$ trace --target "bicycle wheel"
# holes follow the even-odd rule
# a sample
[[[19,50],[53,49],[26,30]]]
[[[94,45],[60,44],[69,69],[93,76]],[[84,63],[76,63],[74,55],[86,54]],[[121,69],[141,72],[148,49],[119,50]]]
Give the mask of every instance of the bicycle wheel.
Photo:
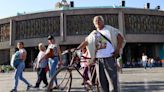
[[[64,92],[69,92],[71,88],[72,82],[72,74],[70,69],[68,68],[70,67],[63,67],[58,70],[57,71],[55,75],[54,75],[50,81],[50,82],[47,88],[47,91],[50,92],[54,90],[58,92],[61,92],[59,91]],[[57,79],[57,85],[54,89],[53,85],[55,79]]]

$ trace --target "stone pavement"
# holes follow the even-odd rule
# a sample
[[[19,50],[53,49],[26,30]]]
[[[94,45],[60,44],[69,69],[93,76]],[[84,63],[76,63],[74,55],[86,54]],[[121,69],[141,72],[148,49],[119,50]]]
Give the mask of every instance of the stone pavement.
[[[120,74],[121,91],[122,92],[164,92],[164,68],[158,68],[146,69],[146,70],[142,68],[129,68],[122,70],[125,72],[122,74]]]
[[[158,68],[146,69],[146,70],[142,68],[124,68],[123,70],[123,74],[119,74],[120,86],[121,92],[164,92],[164,68]],[[14,72],[9,72],[11,73],[0,73],[0,92],[8,92],[12,89],[14,81],[13,76],[14,76]],[[84,92],[83,87],[81,85],[82,80],[81,79],[79,75],[75,72],[74,71],[73,78],[73,84],[74,88],[73,90],[74,92],[81,91],[79,92]],[[34,85],[37,77],[36,72],[24,72],[24,76],[30,83]],[[26,86],[21,80],[18,86],[18,92],[25,92]],[[42,83],[40,89],[32,89],[29,91],[27,92],[44,92],[45,89],[41,88],[44,86]]]

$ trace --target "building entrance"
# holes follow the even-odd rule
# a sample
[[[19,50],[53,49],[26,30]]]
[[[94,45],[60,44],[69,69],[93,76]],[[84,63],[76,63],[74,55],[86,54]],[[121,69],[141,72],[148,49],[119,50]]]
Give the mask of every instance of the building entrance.
[[[123,56],[123,63],[126,64],[128,63],[133,65],[138,64],[140,63],[142,55],[142,53],[144,53],[149,57],[155,57],[155,45],[154,45],[150,43],[127,43],[124,49]]]

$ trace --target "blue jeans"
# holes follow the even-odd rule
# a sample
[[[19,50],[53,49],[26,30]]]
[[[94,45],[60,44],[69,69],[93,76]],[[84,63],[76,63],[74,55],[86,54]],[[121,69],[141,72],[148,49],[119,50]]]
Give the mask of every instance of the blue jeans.
[[[143,61],[143,66],[146,70],[147,66],[147,61]]]
[[[51,78],[55,75],[58,62],[58,57],[54,57],[52,61],[52,59],[49,60],[50,69],[49,74],[50,78]],[[55,79],[55,82],[57,86],[57,79]]]
[[[23,81],[27,86],[30,86],[29,82],[23,77],[23,71],[25,67],[25,62],[21,61],[19,62],[21,62],[18,66],[15,72],[15,84],[14,89],[17,90],[17,86],[18,86],[19,79]]]

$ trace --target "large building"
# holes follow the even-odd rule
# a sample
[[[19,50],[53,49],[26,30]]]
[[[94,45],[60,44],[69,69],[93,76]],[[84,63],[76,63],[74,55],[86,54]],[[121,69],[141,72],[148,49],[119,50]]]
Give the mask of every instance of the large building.
[[[29,14],[20,15],[3,19],[0,19],[0,64],[9,63],[11,55],[15,52],[16,48],[16,44],[18,41],[22,41],[25,43],[25,47],[28,53],[28,57],[26,62],[28,66],[32,60],[33,61],[36,56],[38,52],[37,47],[38,43],[42,42],[47,45],[47,36],[51,34],[55,37],[56,41],[60,44],[62,51],[69,48],[75,47],[82,42],[87,35],[94,29],[93,21],[93,17],[97,15],[101,15],[105,18],[105,23],[113,26],[116,28],[120,29],[123,33],[126,39],[127,43],[124,50],[123,55],[124,62],[131,61],[132,59],[136,61],[141,58],[142,52],[146,53],[150,57],[164,59],[164,11],[148,9],[127,8],[99,7],[92,7],[88,8],[70,8],[51,11],[41,12]]]

